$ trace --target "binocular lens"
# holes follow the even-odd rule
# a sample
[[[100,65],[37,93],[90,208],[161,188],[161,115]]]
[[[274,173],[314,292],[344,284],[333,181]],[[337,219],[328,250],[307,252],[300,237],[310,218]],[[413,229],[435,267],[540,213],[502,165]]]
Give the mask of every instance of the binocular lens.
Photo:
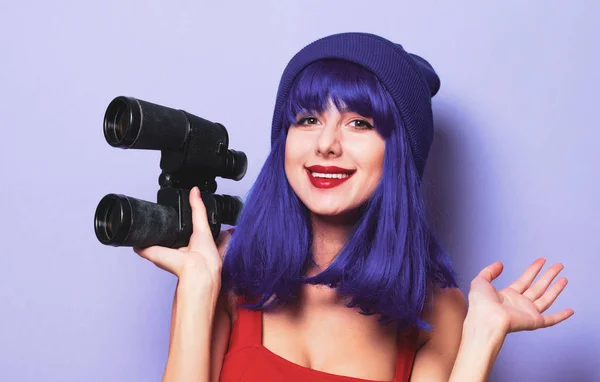
[[[126,98],[122,97],[118,97],[111,102],[107,108],[104,120],[104,134],[107,141],[111,146],[126,148],[132,145],[136,140],[139,130],[139,126],[136,127],[133,122],[134,117],[134,113]]]
[[[97,207],[94,220],[95,222],[95,232],[98,240],[104,244],[112,245],[116,245],[123,241],[129,232],[131,224],[131,206],[126,198],[112,194],[104,197],[100,202]]]
[[[111,127],[112,132],[116,140],[121,141],[125,136],[126,131],[130,126],[130,116],[131,114],[129,108],[126,104],[122,103],[120,104],[124,106],[118,109],[116,114],[115,119]]]
[[[108,207],[108,212],[107,210],[104,222],[106,233],[109,238],[113,238],[115,233],[117,232],[120,225],[121,213],[120,208],[119,210],[117,206],[113,205]]]

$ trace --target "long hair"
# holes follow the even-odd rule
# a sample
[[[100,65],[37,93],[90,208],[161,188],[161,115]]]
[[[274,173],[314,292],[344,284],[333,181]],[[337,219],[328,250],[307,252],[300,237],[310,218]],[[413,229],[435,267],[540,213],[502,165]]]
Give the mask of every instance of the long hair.
[[[400,329],[413,325],[426,330],[432,329],[420,316],[433,286],[456,287],[457,283],[448,254],[439,243],[427,221],[421,182],[412,158],[411,150],[398,113],[391,96],[373,74],[361,66],[343,60],[322,60],[307,66],[296,79],[284,108],[283,126],[249,194],[224,259],[222,278],[222,286],[248,298],[247,309],[264,309],[293,301],[298,297],[299,287],[306,283],[328,285],[350,301],[346,305],[368,315],[378,314],[380,323],[396,322]],[[385,140],[384,166],[381,179],[374,192],[360,210],[359,217],[347,242],[326,269],[312,277],[305,277],[305,271],[314,264],[312,254],[312,234],[308,211],[289,185],[284,169],[285,144],[288,130],[301,110],[319,114],[326,109],[331,98],[338,110],[349,110],[373,119],[375,128]]]

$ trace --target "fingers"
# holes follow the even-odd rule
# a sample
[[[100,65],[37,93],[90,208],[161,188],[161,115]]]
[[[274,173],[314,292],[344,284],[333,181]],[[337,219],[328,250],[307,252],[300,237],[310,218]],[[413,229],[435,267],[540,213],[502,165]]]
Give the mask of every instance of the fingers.
[[[518,291],[533,302],[540,314],[544,312],[554,303],[558,296],[564,289],[568,283],[567,279],[563,277],[559,279],[551,286],[550,285],[555,278],[564,268],[563,264],[559,263],[553,265],[530,287],[529,287],[545,263],[545,259],[537,259],[513,285],[509,286]],[[572,316],[574,313],[573,309],[565,309],[559,312],[542,316],[543,320],[542,328],[549,327],[557,324]],[[516,288],[523,288],[524,292]]]
[[[503,270],[503,266],[502,262],[498,261],[484,268],[477,276],[482,278],[486,280],[486,281],[490,283],[496,278],[500,275]]]
[[[534,301],[534,305],[538,308],[539,312],[542,313],[548,309],[554,302],[558,296],[566,286],[568,281],[565,277],[561,278],[551,287],[539,298]]]
[[[188,251],[198,251],[206,240],[208,235],[212,241],[212,236],[205,206],[200,196],[200,193],[198,187],[194,187],[190,192],[189,200],[192,210],[192,220],[193,228],[188,247]]]
[[[175,274],[177,269],[179,269],[179,263],[181,260],[180,256],[175,256],[169,251],[165,251],[164,247],[156,246],[152,246],[145,248],[140,248],[134,247],[133,250],[141,257],[150,261],[160,268]]]
[[[544,321],[543,325],[544,329],[545,327],[549,327],[557,324],[565,320],[573,315],[574,313],[573,309],[568,308],[570,309],[565,309],[559,312],[543,316]]]
[[[533,301],[535,301],[542,296],[550,284],[553,280],[564,267],[561,263],[557,263],[552,266],[528,289],[522,294]]]
[[[150,261],[160,268],[179,276],[182,270],[189,264],[195,264],[199,258],[203,264],[211,264],[217,266],[219,259],[213,239],[208,220],[206,209],[200,195],[198,187],[194,187],[190,192],[189,197],[189,201],[192,211],[192,234],[190,238],[188,246],[175,249],[158,246],[152,246],[145,248],[134,247],[134,252],[141,257]],[[200,253],[204,256],[190,256],[190,252]]]
[[[544,258],[539,258],[534,261],[516,281],[512,283],[509,287],[513,289],[519,293],[522,294],[527,290],[539,272],[542,268],[546,261]]]

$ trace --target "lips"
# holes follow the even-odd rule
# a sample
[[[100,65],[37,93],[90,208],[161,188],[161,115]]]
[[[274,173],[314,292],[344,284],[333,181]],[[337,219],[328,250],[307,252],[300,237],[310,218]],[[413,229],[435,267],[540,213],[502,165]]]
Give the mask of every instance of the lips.
[[[332,188],[340,185],[349,179],[356,171],[342,168],[335,166],[325,166],[315,165],[306,168],[308,177],[314,187],[319,188]]]

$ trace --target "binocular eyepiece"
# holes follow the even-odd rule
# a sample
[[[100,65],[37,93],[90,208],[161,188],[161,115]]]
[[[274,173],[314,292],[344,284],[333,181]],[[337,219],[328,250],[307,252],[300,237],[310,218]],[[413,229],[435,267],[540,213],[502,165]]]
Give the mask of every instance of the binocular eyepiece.
[[[106,109],[103,126],[105,139],[113,147],[125,149],[138,149],[161,150],[161,172],[159,179],[160,188],[157,195],[157,204],[119,194],[109,194],[102,198],[96,209],[94,220],[94,228],[98,240],[105,245],[143,247],[158,245],[175,248],[187,245],[192,232],[191,209],[189,202],[189,191],[197,185],[206,208],[208,221],[214,238],[218,236],[222,224],[235,225],[243,204],[240,198],[227,195],[214,195],[217,187],[215,177],[239,180],[246,174],[247,158],[243,152],[228,149],[229,140],[227,131],[223,125],[199,117],[189,113],[129,97],[120,96],[114,99]]]

